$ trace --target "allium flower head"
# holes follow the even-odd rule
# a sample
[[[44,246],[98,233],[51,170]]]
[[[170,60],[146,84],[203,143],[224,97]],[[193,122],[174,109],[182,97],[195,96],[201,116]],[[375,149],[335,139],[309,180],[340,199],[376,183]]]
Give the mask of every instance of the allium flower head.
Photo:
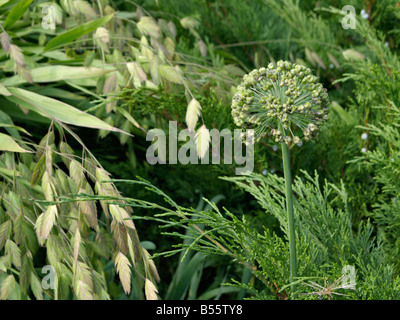
[[[299,145],[301,132],[307,142],[317,135],[320,126],[327,117],[329,101],[327,91],[318,81],[317,77],[313,76],[311,70],[303,66],[284,61],[280,61],[276,63],[270,63],[267,68],[256,69],[243,77],[243,81],[238,87],[232,102],[232,115],[236,126],[255,130],[257,140],[270,134],[274,137],[276,142],[293,142]]]

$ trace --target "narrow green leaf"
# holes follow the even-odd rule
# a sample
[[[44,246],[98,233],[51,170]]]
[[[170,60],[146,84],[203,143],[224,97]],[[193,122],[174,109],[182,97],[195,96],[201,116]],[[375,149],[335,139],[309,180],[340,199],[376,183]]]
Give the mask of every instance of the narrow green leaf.
[[[0,7],[9,2],[9,0],[0,0]]]
[[[22,0],[22,1],[17,4],[17,5],[13,7],[7,16],[4,25],[4,29],[8,29],[10,27],[22,17],[32,2],[34,0]]]
[[[16,143],[14,139],[10,136],[2,133],[0,133],[0,150],[3,151],[20,152],[22,153],[27,152],[31,152],[24,149]]]
[[[56,82],[65,80],[82,79],[86,78],[99,77],[115,70],[108,70],[100,68],[90,67],[91,68],[80,67],[76,67],[57,65],[49,66],[41,67],[34,69],[30,70],[34,83],[41,83]],[[28,82],[17,75],[12,77],[6,78],[2,85],[6,86],[15,86]],[[2,87],[0,84],[0,94]],[[9,92],[7,90],[5,93]]]
[[[3,84],[0,84],[0,94],[4,96],[10,96],[11,94],[4,86]]]
[[[134,119],[130,113],[121,107],[117,107],[117,110],[130,122],[136,127],[145,132],[146,132],[144,128],[142,128],[138,122]]]
[[[1,123],[0,121],[0,127],[2,127],[6,129],[7,130],[8,128],[12,128],[20,131],[23,132],[28,135],[32,135],[27,131],[25,131],[27,130],[23,128],[18,126],[7,124]]]
[[[82,36],[95,30],[99,27],[105,24],[112,19],[114,15],[110,13],[110,15],[105,16],[78,26],[57,36],[48,42],[43,51],[49,51],[57,47],[62,46],[68,43],[70,43]]]
[[[14,95],[6,98],[11,101],[40,114],[48,118],[57,120],[68,124],[85,127],[120,132],[124,132],[112,126],[92,115],[84,112],[66,103],[19,88],[9,87],[8,90]]]
[[[333,101],[332,102],[331,107],[346,124],[348,125],[352,124],[354,120],[352,116],[345,111],[337,102]]]
[[[6,131],[15,139],[20,140],[22,139],[17,129],[17,128],[12,127],[14,124],[10,116],[6,113],[1,110],[0,111],[0,123],[4,125]],[[5,126],[7,125],[10,125],[10,127]]]
[[[37,300],[43,300],[42,287],[41,283],[36,275],[32,272],[31,275],[31,281],[30,279],[31,287],[32,291],[34,295]]]

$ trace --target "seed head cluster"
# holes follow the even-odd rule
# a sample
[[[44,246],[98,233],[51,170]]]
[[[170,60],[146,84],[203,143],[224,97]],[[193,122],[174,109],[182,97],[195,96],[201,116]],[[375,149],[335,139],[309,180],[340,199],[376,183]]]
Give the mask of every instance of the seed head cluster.
[[[318,81],[309,68],[285,61],[280,61],[276,63],[270,63],[267,68],[256,69],[243,77],[242,83],[238,86],[232,102],[232,114],[234,121],[237,126],[249,129],[255,129],[257,141],[269,134],[273,136],[276,142],[280,142],[300,144],[302,139],[298,136],[302,133],[306,141],[310,140],[317,135],[320,126],[327,117],[329,101],[327,91]]]

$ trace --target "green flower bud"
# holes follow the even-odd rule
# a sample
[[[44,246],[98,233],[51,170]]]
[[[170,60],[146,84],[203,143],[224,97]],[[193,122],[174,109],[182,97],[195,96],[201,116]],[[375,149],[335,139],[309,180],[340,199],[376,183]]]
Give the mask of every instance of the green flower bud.
[[[256,69],[243,77],[243,82],[238,86],[237,91],[232,101],[232,115],[236,124],[247,129],[255,129],[256,135],[255,139],[259,141],[269,130],[277,142],[284,141],[288,144],[291,140],[297,144],[301,142],[300,138],[294,134],[302,132],[305,139],[309,140],[316,136],[322,123],[327,117],[329,101],[327,92],[308,68],[285,61],[279,61],[275,63],[270,63],[267,68]]]

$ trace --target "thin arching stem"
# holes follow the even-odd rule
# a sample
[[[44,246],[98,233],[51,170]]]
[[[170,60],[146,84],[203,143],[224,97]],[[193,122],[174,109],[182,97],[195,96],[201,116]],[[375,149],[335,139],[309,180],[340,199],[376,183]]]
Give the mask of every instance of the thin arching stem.
[[[294,292],[295,290],[295,285],[292,283],[296,280],[297,274],[297,265],[296,248],[295,227],[293,205],[293,199],[291,171],[290,165],[289,148],[287,143],[281,143],[282,147],[282,152],[284,172],[285,183],[286,191],[286,204],[288,227],[289,250],[290,260],[290,275],[291,291]]]

